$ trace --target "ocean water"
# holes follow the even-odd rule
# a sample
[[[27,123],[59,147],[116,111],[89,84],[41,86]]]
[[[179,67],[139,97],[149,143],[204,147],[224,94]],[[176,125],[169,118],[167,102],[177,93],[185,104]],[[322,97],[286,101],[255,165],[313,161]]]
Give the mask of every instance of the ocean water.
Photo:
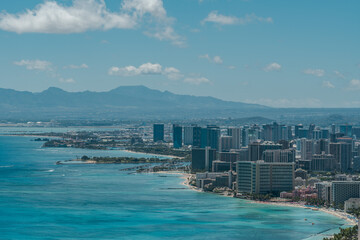
[[[20,137],[0,136],[0,239],[244,239],[251,240],[308,239],[322,239],[322,234],[336,231],[346,222],[321,212],[297,208],[271,206],[253,203],[248,201],[193,191],[181,184],[184,180],[177,175],[151,174],[137,174],[118,170],[131,165],[55,165],[55,161],[71,159],[85,154],[91,156],[147,156],[143,154],[133,154],[120,151],[93,151],[81,149],[61,149],[41,148],[42,142],[33,142],[30,137]]]

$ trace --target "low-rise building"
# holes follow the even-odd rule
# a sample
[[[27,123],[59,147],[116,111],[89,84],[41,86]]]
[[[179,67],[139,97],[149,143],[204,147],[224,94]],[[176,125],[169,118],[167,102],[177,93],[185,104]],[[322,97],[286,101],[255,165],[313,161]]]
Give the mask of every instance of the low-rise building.
[[[206,185],[210,184],[214,187],[227,187],[231,188],[232,186],[233,179],[233,175],[231,171],[227,172],[219,173],[213,172],[197,173],[196,176],[196,186],[203,189]]]
[[[344,208],[345,212],[347,212],[351,209],[356,209],[360,208],[360,198],[351,198],[347,200],[344,203]]]

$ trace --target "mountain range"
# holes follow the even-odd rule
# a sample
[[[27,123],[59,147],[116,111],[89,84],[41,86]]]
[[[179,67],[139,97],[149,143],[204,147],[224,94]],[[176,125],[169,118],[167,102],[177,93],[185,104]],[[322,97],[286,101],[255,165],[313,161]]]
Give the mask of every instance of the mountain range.
[[[113,119],[179,119],[224,117],[228,116],[237,117],[249,116],[249,112],[260,112],[271,108],[261,105],[238,102],[224,101],[216,98],[174,94],[170,92],[150,89],[144,86],[122,86],[106,92],[93,92],[89,91],[79,92],[68,92],[59,88],[51,87],[43,92],[35,93],[24,91],[19,91],[8,89],[0,89],[0,117],[3,119],[26,119],[31,120],[60,119],[94,119],[98,120]]]

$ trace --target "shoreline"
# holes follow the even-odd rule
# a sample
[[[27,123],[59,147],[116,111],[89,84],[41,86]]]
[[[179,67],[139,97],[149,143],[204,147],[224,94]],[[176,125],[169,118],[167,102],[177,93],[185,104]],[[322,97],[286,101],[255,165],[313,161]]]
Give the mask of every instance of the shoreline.
[[[118,151],[123,151],[129,153],[145,154],[150,155],[164,157],[171,158],[184,159],[184,157],[181,157],[170,155],[156,154],[152,153],[140,152],[128,150],[124,149],[125,150],[120,150]]]
[[[305,205],[300,203],[292,202],[269,202],[252,200],[242,199],[249,201],[250,204],[260,204],[276,206],[281,207],[294,207],[306,209],[310,209],[314,211],[320,211],[324,213],[328,214],[346,221],[348,225],[353,226],[358,224],[357,222],[352,215],[349,214],[344,212],[337,211],[333,209],[321,207],[313,207]],[[160,172],[166,174],[173,174],[182,175],[181,179],[186,179],[181,184],[188,187],[190,189],[194,191],[201,192],[205,192],[197,187],[189,185],[191,174],[179,172],[173,172],[173,173],[165,171]],[[218,195],[226,197],[232,197],[226,195],[220,194],[216,194]],[[213,192],[208,192],[211,193]],[[217,193],[212,193],[215,194]],[[242,198],[237,198],[240,199]]]
[[[157,154],[153,153],[141,152],[124,149],[119,149],[113,150],[109,149],[87,149],[89,150],[94,150],[113,151],[120,151],[130,153],[139,154],[143,154],[155,156],[169,158],[173,159],[175,158],[180,159],[184,159],[184,157],[182,157],[171,155]],[[61,138],[60,136],[56,136],[40,135],[22,134],[0,134],[0,136],[4,136],[23,137],[30,137],[47,138]],[[80,148],[82,149],[86,149],[88,148]]]
[[[0,134],[0,136],[4,136],[17,137],[27,137],[42,138],[63,138],[60,136],[54,136],[44,135],[28,134]]]
[[[356,220],[352,218],[353,216],[347,213],[334,210],[334,209],[320,207],[316,207],[308,206],[303,204],[292,202],[294,203],[288,202],[267,202],[263,201],[249,200],[251,204],[262,204],[275,206],[284,207],[294,207],[306,209],[310,209],[314,211],[320,211],[331,215],[346,221],[350,226],[357,225],[357,224]]]

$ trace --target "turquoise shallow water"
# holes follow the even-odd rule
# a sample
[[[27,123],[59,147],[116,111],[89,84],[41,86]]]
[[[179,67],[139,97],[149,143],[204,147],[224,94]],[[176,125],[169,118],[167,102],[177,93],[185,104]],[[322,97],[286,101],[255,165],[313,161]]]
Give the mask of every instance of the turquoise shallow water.
[[[12,137],[0,136],[0,239],[160,239],[246,239],[250,240],[261,239],[304,239],[321,232],[335,230],[346,222],[330,215],[305,209],[277,207],[251,203],[243,200],[227,198],[212,194],[195,192],[181,185],[182,179],[175,175],[138,174],[118,171],[130,165],[55,165],[56,161],[69,159],[86,154],[92,156],[98,155],[115,156],[127,155],[144,156],[143,154],[131,154],[119,151],[93,151],[78,149],[41,149],[42,143],[30,141],[29,137]]]

